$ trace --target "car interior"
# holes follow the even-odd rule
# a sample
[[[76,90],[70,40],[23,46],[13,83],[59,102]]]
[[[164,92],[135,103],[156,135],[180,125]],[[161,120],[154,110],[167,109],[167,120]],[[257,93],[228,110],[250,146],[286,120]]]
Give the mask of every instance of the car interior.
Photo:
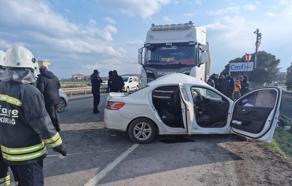
[[[183,117],[182,119],[181,100],[180,95],[179,86],[164,86],[162,87],[156,88],[152,93],[152,98],[153,104],[157,111],[162,121],[168,126],[178,128],[184,128]]]
[[[227,123],[228,111],[229,107],[229,103],[227,99],[213,91],[212,90],[200,87],[192,87],[191,90],[193,99],[195,116],[197,124],[201,127],[210,128],[219,128],[224,127]]]
[[[265,125],[266,121],[274,107],[276,103],[277,97],[277,91],[272,89],[270,90],[261,90],[250,94],[238,101],[235,106],[232,118],[231,127],[247,132],[256,134],[261,132],[263,129]]]

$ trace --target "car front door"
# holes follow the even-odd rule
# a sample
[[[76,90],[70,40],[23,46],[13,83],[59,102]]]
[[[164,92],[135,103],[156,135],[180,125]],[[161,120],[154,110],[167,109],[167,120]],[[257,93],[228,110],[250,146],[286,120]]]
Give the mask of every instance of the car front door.
[[[274,132],[278,121],[281,96],[282,93],[280,89],[276,88],[266,88],[253,91],[245,95],[240,98],[234,103],[233,108],[232,116],[230,125],[233,133],[241,135],[250,138],[260,140],[260,141],[271,142],[273,137]]]
[[[186,85],[180,84],[179,85],[181,97],[181,102],[182,102],[181,106],[182,108],[183,118],[184,124],[188,134],[190,135],[192,134],[192,130],[195,117],[194,116],[194,106],[190,99],[189,94],[185,86]]]

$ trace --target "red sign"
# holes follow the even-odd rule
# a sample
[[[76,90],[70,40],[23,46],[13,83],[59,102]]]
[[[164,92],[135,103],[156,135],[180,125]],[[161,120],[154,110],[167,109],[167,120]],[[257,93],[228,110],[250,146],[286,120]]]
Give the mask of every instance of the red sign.
[[[251,54],[246,53],[245,56],[245,62],[250,62],[251,58]]]

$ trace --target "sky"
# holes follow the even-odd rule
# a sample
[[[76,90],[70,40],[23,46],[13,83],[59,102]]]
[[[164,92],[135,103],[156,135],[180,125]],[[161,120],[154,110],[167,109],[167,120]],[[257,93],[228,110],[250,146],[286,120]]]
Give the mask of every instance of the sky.
[[[260,50],[264,50],[275,55],[281,60],[280,65],[281,71],[285,71],[292,61],[292,0],[207,0],[75,0],[68,0],[64,1],[56,0],[0,0],[0,50],[6,50],[12,46],[19,45],[27,47],[37,59],[48,59],[51,63],[50,70],[56,73],[61,78],[67,78],[76,73],[90,74],[96,67],[100,72],[102,76],[106,76],[109,70],[117,69],[120,74],[129,73],[140,73],[140,67],[137,62],[137,54],[138,48],[142,47],[145,40],[147,31],[152,23],[159,24],[185,23],[192,20],[196,25],[206,26],[212,61],[211,72],[220,73],[228,61],[237,57],[241,57],[246,53],[252,53],[255,49],[255,36],[254,32],[258,27],[263,36]]]

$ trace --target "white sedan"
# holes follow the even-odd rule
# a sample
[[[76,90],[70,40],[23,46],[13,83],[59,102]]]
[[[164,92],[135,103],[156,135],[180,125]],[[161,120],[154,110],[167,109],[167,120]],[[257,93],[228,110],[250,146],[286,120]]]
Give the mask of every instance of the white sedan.
[[[140,143],[149,143],[154,140],[157,135],[182,134],[180,135],[190,134],[225,134],[232,133],[262,141],[271,142],[278,121],[280,104],[282,92],[279,88],[264,88],[253,91],[243,96],[235,102],[204,82],[183,74],[176,73],[167,75],[149,83],[146,87],[131,94],[123,93],[110,93],[107,99],[107,103],[104,120],[107,128],[127,132],[131,140]]]

